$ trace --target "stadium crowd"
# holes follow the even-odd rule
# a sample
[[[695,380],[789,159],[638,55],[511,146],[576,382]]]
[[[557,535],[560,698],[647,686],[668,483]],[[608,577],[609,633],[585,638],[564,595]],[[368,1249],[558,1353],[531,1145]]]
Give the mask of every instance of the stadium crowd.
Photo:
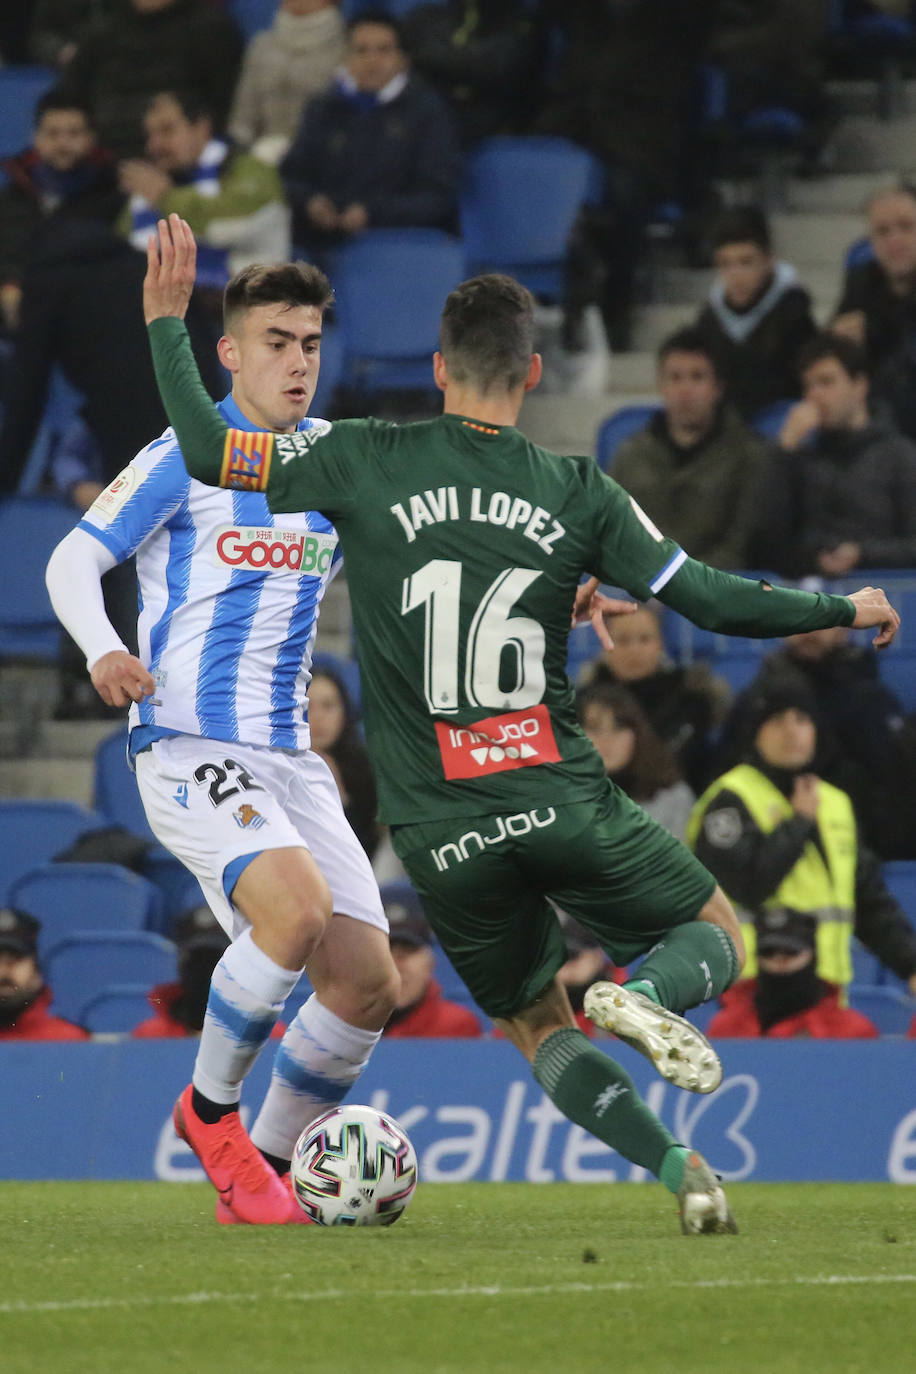
[[[227,390],[215,357],[223,285],[245,263],[304,257],[333,275],[336,251],[374,229],[419,227],[459,234],[463,168],[483,138],[556,135],[589,151],[599,172],[573,224],[562,274],[563,348],[573,357],[584,348],[584,316],[597,306],[611,351],[629,348],[651,226],[672,225],[688,264],[715,268],[708,300],[657,350],[658,403],[645,423],[600,461],[661,529],[711,566],[828,583],[874,568],[916,576],[916,189],[901,179],[870,196],[860,251],[837,267],[835,311],[819,324],[804,279],[774,252],[767,216],[758,204],[725,204],[720,179],[747,170],[749,120],[773,108],[794,116],[797,164],[808,176],[823,171],[834,117],[825,77],[856,67],[826,0],[797,5],[749,0],[703,6],[659,0],[420,2],[397,19],[382,6],[321,0],[280,0],[269,23],[250,33],[241,22],[247,7],[217,0],[33,0],[2,20],[0,54],[4,64],[41,63],[55,78],[36,105],[33,141],[0,162],[0,499],[16,494],[43,418],[51,375],[59,368],[80,396],[79,410],[38,484],[86,511],[130,457],[166,427],[138,305],[146,236],[159,217],[178,211],[198,235],[201,271],[188,323],[213,397]],[[717,671],[716,654],[683,653],[674,621],[650,605],[610,624],[614,648],[577,667],[579,717],[613,781],[694,850],[741,907],[744,930],[758,952],[710,1025],[710,1034],[867,1036],[876,1029],[848,1005],[856,939],[916,996],[916,932],[882,877],[883,861],[916,861],[916,832],[907,819],[916,776],[916,701],[893,691],[873,650],[841,628],[798,637],[759,659],[741,682]],[[348,686],[332,669],[316,670],[311,689],[312,746],[330,763],[350,822],[381,880],[404,878],[375,816],[375,786]],[[405,893],[390,939],[405,987],[387,1035],[480,1035],[478,1017],[441,996],[429,929]],[[31,916],[0,910],[0,1038],[86,1034],[49,1016]],[[135,1035],[196,1034],[221,937],[182,916],[171,931],[181,952],[179,980],[151,992],[154,1015]],[[134,639],[136,584],[120,569],[106,575],[108,613],[127,644]],[[99,715],[102,709],[73,685],[85,669],[72,647],[62,651],[61,716]],[[613,979],[602,954],[570,931],[570,987],[586,965]],[[330,416],[348,414],[354,399],[343,386],[326,403]],[[885,7],[849,0],[850,17]],[[846,849],[833,851],[842,821]]]

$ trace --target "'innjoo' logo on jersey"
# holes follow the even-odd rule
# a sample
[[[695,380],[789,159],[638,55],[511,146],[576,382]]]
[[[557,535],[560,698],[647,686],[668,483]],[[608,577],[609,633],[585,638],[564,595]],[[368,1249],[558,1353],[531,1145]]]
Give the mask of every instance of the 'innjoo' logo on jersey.
[[[541,704],[530,709],[488,718],[465,727],[450,726],[442,722],[435,722],[435,729],[441,753],[445,777],[449,780],[470,778],[550,762],[560,762],[560,757],[546,705]]]
[[[216,531],[214,549],[214,560],[217,564],[257,571],[276,572],[293,572],[307,576],[320,577],[328,573],[337,543],[336,535],[259,527],[237,527],[225,526]]]

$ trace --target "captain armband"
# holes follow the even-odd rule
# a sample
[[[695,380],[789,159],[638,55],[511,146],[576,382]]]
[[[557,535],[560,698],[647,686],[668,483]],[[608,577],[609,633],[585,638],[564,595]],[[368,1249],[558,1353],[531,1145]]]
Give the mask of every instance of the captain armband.
[[[278,436],[264,432],[250,432],[229,428],[225,437],[219,483],[219,487],[247,491],[263,492],[267,489],[275,443]]]

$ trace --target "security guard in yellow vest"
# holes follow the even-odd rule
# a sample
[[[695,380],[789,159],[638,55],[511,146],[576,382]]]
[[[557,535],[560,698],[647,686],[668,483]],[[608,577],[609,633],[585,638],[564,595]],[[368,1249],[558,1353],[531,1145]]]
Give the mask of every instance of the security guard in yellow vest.
[[[768,908],[788,908],[816,917],[817,976],[843,988],[853,980],[851,945],[853,933],[916,993],[916,931],[885,885],[877,859],[859,843],[855,818],[848,794],[817,777],[813,770],[817,743],[813,696],[804,681],[788,676],[770,681],[751,697],[748,714],[748,743],[745,760],[714,781],[698,800],[688,824],[687,841],[737,906],[748,955],[744,976],[756,974],[753,912]]]

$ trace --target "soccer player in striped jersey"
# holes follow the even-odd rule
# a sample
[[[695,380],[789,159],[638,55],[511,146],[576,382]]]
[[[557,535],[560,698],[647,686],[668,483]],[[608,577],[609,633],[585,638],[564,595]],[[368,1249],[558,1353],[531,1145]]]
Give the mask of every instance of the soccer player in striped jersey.
[[[168,429],[130,462],[53,553],[46,578],[56,613],[85,653],[92,680],[105,703],[129,707],[129,748],[152,832],[193,872],[232,943],[216,966],[192,1080],[175,1105],[175,1128],[196,1152],[220,1194],[216,1215],[222,1222],[279,1223],[305,1220],[285,1181],[293,1144],[310,1120],[337,1104],[358,1079],[394,1004],[399,980],[389,949],[386,921],[368,860],[345,819],[332,772],[309,747],[307,691],[320,602],[341,558],[333,524],[312,510],[275,517],[257,490],[219,491],[189,478],[174,431]],[[308,432],[325,424],[305,417],[317,383],[323,315],[333,296],[326,276],[303,263],[244,269],[226,286],[220,358],[233,380],[219,413],[237,433],[240,463],[253,431]],[[277,1050],[270,1087],[249,1139],[237,1114],[242,1083],[305,967],[315,992],[295,1016]],[[98,581],[104,572],[135,552],[140,592],[139,659],[129,654],[106,617]]]
[[[712,570],[664,537],[625,492],[586,457],[560,457],[529,441],[515,426],[524,393],[538,382],[541,358],[533,352],[533,299],[520,284],[502,275],[479,276],[456,287],[445,303],[434,375],[445,399],[438,419],[399,426],[353,419],[302,434],[262,434],[241,444],[201,387],[181,319],[193,284],[194,241],[188,226],[175,215],[149,246],[145,304],[159,386],[191,474],[216,486],[263,490],[274,513],[311,505],[333,519],[345,551],[366,712],[367,741],[377,773],[381,815],[443,947],[480,1005],[528,1059],[537,1081],[560,1112],[657,1177],[679,1198],[682,1228],[689,1233],[724,1233],[736,1229],[723,1192],[707,1163],[673,1136],[643,1101],[625,1069],[590,1042],[577,1025],[557,973],[567,957],[555,909],[571,914],[621,967],[646,956],[625,987],[599,982],[585,995],[586,1014],[641,1051],[676,1085],[707,1093],[720,1083],[723,1069],[710,1043],[676,1012],[717,997],[737,976],[744,958],[740,926],[728,900],[696,858],[607,779],[600,759],[576,722],[573,693],[565,671],[570,603],[585,572],[644,600],[653,595],[708,629],[735,634],[779,635],[830,624],[880,627],[875,643],[890,643],[900,622],[881,591],[867,587],[849,598],[791,590]]]

